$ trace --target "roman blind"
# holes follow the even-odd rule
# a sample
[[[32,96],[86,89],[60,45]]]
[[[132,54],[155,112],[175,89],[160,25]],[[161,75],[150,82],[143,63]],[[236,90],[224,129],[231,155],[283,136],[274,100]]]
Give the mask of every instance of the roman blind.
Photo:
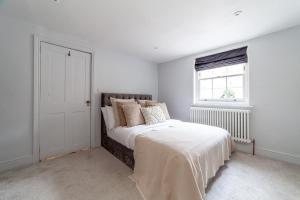
[[[196,71],[200,71],[210,69],[221,67],[238,64],[245,63],[249,62],[248,61],[247,50],[247,46],[243,47],[224,52],[211,55],[203,57],[197,58],[195,62],[195,69]]]

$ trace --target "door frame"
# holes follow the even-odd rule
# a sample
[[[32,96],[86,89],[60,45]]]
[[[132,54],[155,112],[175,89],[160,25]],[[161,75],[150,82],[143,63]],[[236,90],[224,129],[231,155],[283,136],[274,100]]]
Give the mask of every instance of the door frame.
[[[34,34],[33,38],[34,38],[34,70],[33,69],[34,75],[34,80],[33,87],[34,85],[33,100],[33,144],[32,148],[33,158],[33,163],[40,162],[40,139],[39,116],[40,112],[39,108],[40,98],[40,76],[41,52],[40,48],[41,46],[41,42],[49,43],[50,44],[83,52],[91,54],[90,79],[90,99],[91,103],[90,112],[90,148],[96,147],[95,119],[96,109],[95,100],[94,73],[94,57],[95,53],[92,48],[80,43],[58,39],[54,37],[46,36],[44,35]]]

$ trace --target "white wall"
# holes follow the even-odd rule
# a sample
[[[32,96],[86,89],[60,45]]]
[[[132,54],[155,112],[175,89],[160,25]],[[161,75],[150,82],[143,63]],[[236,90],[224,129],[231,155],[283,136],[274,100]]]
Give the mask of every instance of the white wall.
[[[71,36],[68,36],[50,31],[42,27],[18,20],[1,16],[0,19],[0,115],[0,171],[19,166],[32,163],[33,117],[33,34],[36,33],[50,36],[62,40],[66,40],[86,45],[90,45],[88,42]],[[95,90],[94,94],[98,98],[99,92],[116,92],[143,93],[152,94],[154,98],[157,98],[157,66],[153,64],[128,55],[99,48],[95,48],[95,66],[94,79]],[[100,140],[99,113],[96,112],[96,144],[100,144]],[[96,107],[99,107],[98,101]]]
[[[251,135],[256,139],[257,145],[257,154],[263,155],[278,159],[300,164],[300,119],[299,115],[300,111],[300,69],[299,65],[300,61],[300,26],[295,28],[257,38],[249,41],[194,55],[159,65],[158,74],[159,78],[159,101],[167,101],[171,115],[175,118],[189,121],[189,108],[193,101],[193,68],[195,58],[206,55],[243,46],[248,44],[248,50],[250,73],[250,104],[254,106],[251,121]]]
[[[111,51],[105,51],[102,49],[96,49],[95,66],[95,70],[94,74],[95,78],[95,82],[97,107],[100,108],[100,93],[104,92],[121,93],[151,94],[153,95],[153,99],[157,99],[158,88],[157,65],[152,63],[137,59],[137,58]],[[100,144],[100,117],[99,112],[96,112],[96,132],[97,144]]]

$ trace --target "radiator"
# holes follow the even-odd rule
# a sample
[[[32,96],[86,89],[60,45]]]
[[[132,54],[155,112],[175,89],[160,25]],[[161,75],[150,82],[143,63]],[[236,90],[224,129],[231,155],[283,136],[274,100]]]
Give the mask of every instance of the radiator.
[[[226,129],[231,135],[234,141],[244,143],[251,143],[249,123],[250,123],[250,110],[230,109],[215,108],[195,107],[191,107],[190,112],[190,118],[191,122],[209,125],[218,127]]]

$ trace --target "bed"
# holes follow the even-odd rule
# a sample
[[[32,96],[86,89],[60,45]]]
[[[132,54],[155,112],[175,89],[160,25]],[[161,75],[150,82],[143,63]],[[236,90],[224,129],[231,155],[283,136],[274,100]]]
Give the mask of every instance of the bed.
[[[108,135],[102,112],[101,113],[101,145],[111,153],[117,158],[123,162],[129,167],[134,170],[134,161],[133,150],[128,148],[127,147],[108,136]],[[107,106],[111,106],[111,102],[110,99],[111,97],[121,99],[129,99],[133,98],[137,100],[152,100],[152,95],[144,94],[131,94],[111,93],[102,93],[101,96],[101,107]]]
[[[102,146],[135,171],[131,177],[144,199],[169,200],[167,199],[178,200],[184,199],[195,200],[204,199],[206,187],[210,178],[214,177],[218,170],[229,158],[231,154],[231,141],[230,134],[225,130],[220,128],[180,121],[171,119],[161,123],[150,125],[140,125],[129,128],[123,127],[117,127],[107,133],[103,116],[101,120],[102,140]],[[136,99],[151,99],[151,95],[118,94],[104,93],[101,95],[102,101],[101,106],[110,105],[110,97],[125,99],[133,98]]]

